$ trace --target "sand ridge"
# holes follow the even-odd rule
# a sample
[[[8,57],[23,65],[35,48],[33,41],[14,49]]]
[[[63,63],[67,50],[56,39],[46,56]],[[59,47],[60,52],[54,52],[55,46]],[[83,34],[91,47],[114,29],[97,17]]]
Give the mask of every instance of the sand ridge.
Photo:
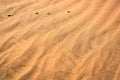
[[[0,80],[120,80],[120,22],[120,0],[0,0]]]

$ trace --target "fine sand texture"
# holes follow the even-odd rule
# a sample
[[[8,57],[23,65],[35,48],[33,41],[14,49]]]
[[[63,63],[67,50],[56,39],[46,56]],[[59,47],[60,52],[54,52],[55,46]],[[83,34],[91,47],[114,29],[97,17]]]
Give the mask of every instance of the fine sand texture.
[[[0,0],[0,80],[120,80],[120,0]]]

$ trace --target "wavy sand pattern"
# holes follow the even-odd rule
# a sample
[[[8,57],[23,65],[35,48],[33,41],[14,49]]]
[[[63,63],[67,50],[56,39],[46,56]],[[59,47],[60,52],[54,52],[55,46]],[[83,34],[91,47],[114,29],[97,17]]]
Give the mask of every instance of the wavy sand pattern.
[[[120,0],[0,0],[0,80],[120,80]]]

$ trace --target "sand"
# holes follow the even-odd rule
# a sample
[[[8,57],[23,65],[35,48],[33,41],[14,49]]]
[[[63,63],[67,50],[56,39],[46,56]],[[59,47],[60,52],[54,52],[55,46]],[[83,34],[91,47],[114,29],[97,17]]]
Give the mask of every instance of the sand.
[[[0,0],[0,80],[120,80],[120,0]]]

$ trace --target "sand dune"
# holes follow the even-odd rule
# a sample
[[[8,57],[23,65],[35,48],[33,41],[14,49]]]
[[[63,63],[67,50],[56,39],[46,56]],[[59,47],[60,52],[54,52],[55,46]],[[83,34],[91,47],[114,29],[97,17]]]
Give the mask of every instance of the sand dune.
[[[120,0],[0,0],[0,80],[120,80]]]

